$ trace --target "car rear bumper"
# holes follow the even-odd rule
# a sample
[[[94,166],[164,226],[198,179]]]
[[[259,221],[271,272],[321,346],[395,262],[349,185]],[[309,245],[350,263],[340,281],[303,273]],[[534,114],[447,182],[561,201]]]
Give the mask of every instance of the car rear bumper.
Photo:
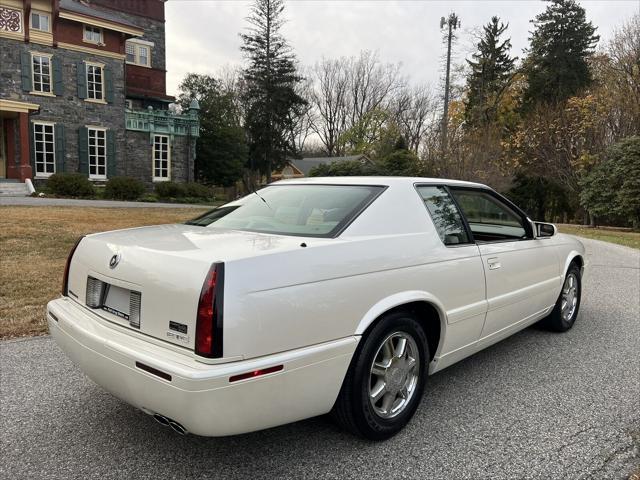
[[[92,380],[120,399],[148,413],[159,414],[178,422],[190,433],[208,436],[225,436],[263,429],[326,413],[332,408],[358,342],[358,337],[349,337],[322,344],[254,359],[212,365],[199,362],[189,356],[135,337],[106,324],[88,310],[65,297],[50,302],[47,307],[47,316],[50,332],[59,346]],[[282,370],[259,377],[230,382],[232,376],[282,365]]]

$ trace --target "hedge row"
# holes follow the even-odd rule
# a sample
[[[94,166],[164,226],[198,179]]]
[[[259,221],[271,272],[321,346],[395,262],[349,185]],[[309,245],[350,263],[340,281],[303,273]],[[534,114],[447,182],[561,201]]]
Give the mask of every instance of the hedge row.
[[[63,197],[73,197],[82,198],[93,197],[97,194],[94,185],[85,175],[78,173],[52,174],[47,181],[46,188],[49,193]],[[161,199],[181,199],[188,198],[209,200],[215,196],[212,188],[196,183],[159,182],[155,184],[155,193]],[[131,201],[139,199],[145,192],[145,185],[137,179],[129,177],[116,177],[107,181],[104,191],[104,198]]]

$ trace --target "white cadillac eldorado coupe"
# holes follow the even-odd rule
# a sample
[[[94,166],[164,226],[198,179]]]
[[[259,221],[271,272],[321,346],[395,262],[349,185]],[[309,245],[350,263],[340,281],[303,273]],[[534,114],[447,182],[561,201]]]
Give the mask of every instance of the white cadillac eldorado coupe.
[[[97,384],[179,432],[218,437],[258,430],[330,412],[346,430],[378,441],[396,433],[411,419],[421,400],[426,377],[538,321],[554,331],[570,330],[578,313],[585,260],[584,246],[576,239],[558,233],[552,224],[532,222],[519,208],[486,186],[466,182],[424,178],[351,177],[289,180],[276,183],[183,224],[129,229],[83,236],[71,251],[65,271],[62,297],[47,304],[49,331],[66,354]]]

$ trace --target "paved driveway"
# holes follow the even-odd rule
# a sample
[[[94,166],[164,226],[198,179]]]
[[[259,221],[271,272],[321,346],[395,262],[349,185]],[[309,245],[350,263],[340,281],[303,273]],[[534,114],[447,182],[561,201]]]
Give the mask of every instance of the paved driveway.
[[[228,438],[181,437],[155,423],[151,418],[114,398],[86,379],[61,353],[49,337],[0,343],[1,376],[0,477],[9,479],[44,478],[69,479],[259,478],[486,479],[546,478],[596,479],[625,478],[640,462],[640,260],[639,251],[585,239],[591,266],[584,285],[583,305],[575,328],[566,334],[554,334],[530,328],[431,377],[422,405],[406,430],[383,444],[368,443],[340,432],[325,418],[317,418],[265,431]]]

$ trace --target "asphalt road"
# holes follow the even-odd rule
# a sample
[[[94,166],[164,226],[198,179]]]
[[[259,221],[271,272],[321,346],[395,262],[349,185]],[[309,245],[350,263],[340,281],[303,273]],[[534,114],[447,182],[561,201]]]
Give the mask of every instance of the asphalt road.
[[[140,412],[105,393],[80,373],[48,337],[0,343],[1,421],[0,479],[67,479],[310,478],[366,478],[497,479],[546,478],[596,479],[625,478],[640,464],[640,252],[623,247],[585,239],[591,266],[585,281],[582,307],[575,327],[566,334],[552,334],[532,327],[429,378],[428,390],[414,419],[401,434],[382,444],[369,443],[340,432],[328,419],[321,417],[265,431],[227,438],[180,437]]]

